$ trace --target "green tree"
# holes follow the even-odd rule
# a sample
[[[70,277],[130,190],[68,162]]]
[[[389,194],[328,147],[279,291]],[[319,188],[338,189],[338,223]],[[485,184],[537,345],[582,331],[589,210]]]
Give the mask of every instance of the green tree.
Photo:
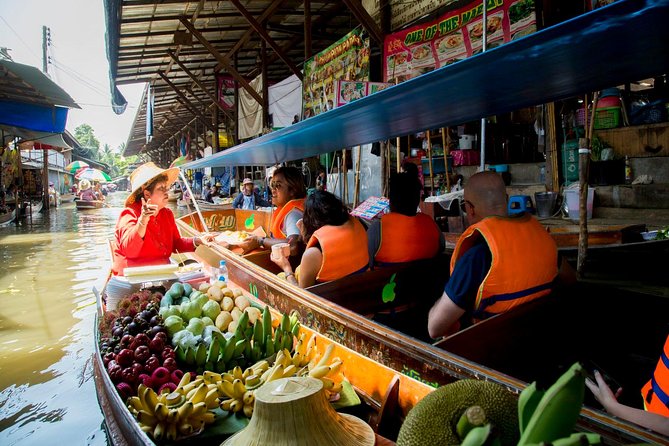
[[[99,140],[95,136],[93,128],[87,124],[82,124],[75,128],[75,137],[78,141],[83,147],[86,151],[89,158],[96,160],[100,160],[99,154],[100,144]]]

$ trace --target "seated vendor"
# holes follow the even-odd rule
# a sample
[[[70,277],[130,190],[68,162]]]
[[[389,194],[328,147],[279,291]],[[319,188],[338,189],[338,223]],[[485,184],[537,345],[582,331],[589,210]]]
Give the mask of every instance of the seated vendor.
[[[477,322],[548,294],[558,273],[557,246],[544,228],[533,216],[524,213],[509,217],[507,213],[507,198],[505,186],[499,174],[490,171],[475,174],[469,180],[464,191],[463,210],[470,225],[458,240],[451,261],[451,274],[443,294],[430,310],[428,320],[428,330],[432,339],[448,335],[459,329],[461,323]]]
[[[303,245],[299,230],[296,222],[301,219],[303,215],[306,190],[301,172],[296,167],[279,167],[274,171],[270,187],[272,191],[272,204],[276,206],[271,218],[269,237],[251,236],[238,245],[246,252],[261,248],[270,249],[272,245],[279,243],[290,243],[291,256],[300,255]]]
[[[425,214],[417,213],[421,186],[417,176],[407,172],[391,174],[389,186],[389,196],[390,212],[382,216],[380,220],[375,220],[370,226],[367,232],[369,243],[370,266],[407,262],[423,259],[432,258],[444,250],[444,239],[443,234],[433,219]]]
[[[82,179],[79,184],[79,199],[83,201],[96,201],[97,197],[91,185],[90,181],[86,179]]]
[[[234,209],[239,209],[254,210],[258,207],[268,207],[272,205],[262,198],[259,193],[254,190],[254,182],[249,178],[244,178],[242,186],[242,190],[234,200],[232,205]]]
[[[173,213],[167,207],[169,186],[178,178],[179,168],[161,169],[151,161],[140,166],[130,175],[131,191],[125,203],[125,209],[121,212],[116,225],[113,246],[113,259],[112,274],[122,276],[124,267],[164,264],[169,263],[170,256],[177,252],[192,252],[200,243],[213,241],[213,235],[208,234],[201,237],[187,238],[180,237]]]
[[[299,225],[304,239],[308,241],[299,268],[300,272],[299,279],[296,278],[289,261],[287,257],[271,258],[275,263],[281,267],[288,281],[303,288],[322,282],[336,280],[354,273],[367,270],[369,260],[367,250],[367,236],[364,228],[358,220],[349,215],[348,211],[341,201],[333,194],[325,191],[317,191],[306,198],[304,216]]]

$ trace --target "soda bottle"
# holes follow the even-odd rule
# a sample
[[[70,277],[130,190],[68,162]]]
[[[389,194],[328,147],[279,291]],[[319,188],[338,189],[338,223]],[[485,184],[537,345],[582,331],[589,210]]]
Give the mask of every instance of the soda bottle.
[[[625,168],[624,166],[625,182],[627,184],[631,184],[632,182],[632,170],[630,161],[628,156],[625,156]]]

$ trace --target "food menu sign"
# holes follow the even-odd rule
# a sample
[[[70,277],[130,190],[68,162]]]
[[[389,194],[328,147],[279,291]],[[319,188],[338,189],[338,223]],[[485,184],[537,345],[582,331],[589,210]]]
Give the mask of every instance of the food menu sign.
[[[387,36],[384,41],[384,80],[388,82],[400,82],[465,59],[482,51],[483,19],[483,2],[476,1],[456,10],[451,10],[436,20],[409,28]],[[490,49],[509,41],[523,37],[536,31],[536,17],[533,0],[487,0],[487,48]]]
[[[375,93],[393,85],[392,83],[357,81],[335,81],[335,89],[336,97],[335,108],[349,103],[361,98]]]
[[[357,29],[352,31],[332,45],[305,62],[303,81],[303,115],[305,119],[336,107],[337,93],[335,87],[336,81],[344,80],[351,81],[367,81],[369,77],[369,61],[370,51],[369,40],[362,30]]]

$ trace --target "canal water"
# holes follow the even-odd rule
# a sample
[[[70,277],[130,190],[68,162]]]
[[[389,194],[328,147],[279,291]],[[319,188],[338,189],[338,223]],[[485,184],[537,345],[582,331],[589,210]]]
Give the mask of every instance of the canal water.
[[[127,193],[117,192],[106,197],[111,207],[78,212],[72,203],[64,204],[56,210],[52,208],[49,218],[38,214],[30,224],[0,228],[0,445],[47,445],[55,443],[77,445],[107,445],[107,439],[95,391],[91,358],[94,351],[93,332],[96,307],[92,287],[101,288],[111,265],[107,243],[113,233],[115,223],[122,208]]]

